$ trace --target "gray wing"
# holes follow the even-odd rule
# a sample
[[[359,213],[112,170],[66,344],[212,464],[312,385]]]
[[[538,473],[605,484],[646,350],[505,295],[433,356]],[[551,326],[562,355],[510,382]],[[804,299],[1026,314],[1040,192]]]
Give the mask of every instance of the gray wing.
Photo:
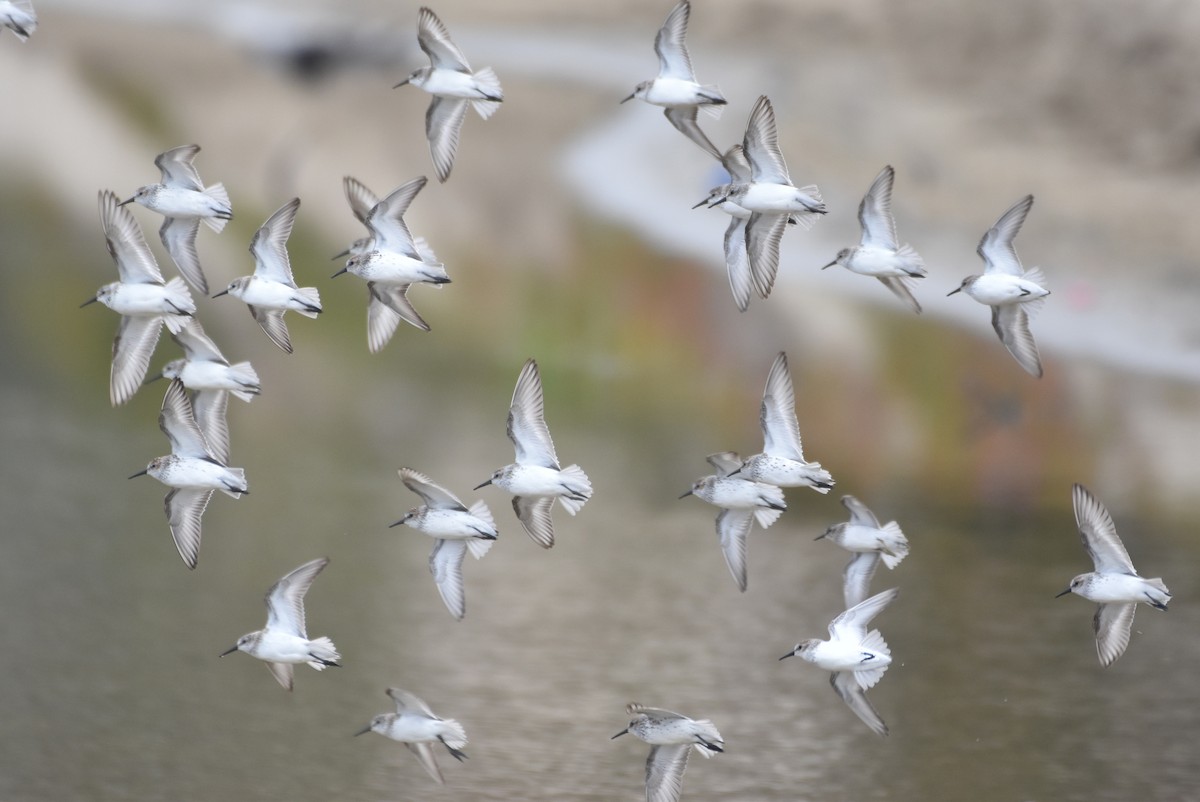
[[[860,552],[854,554],[846,566],[843,573],[843,592],[846,609],[850,609],[862,602],[868,597],[870,583],[881,559],[878,552]]]
[[[462,565],[467,549],[465,540],[446,540],[438,540],[430,556],[429,567],[433,575],[440,595],[447,608],[456,620],[461,620],[465,614],[465,596],[462,577]]]
[[[249,311],[272,342],[287,353],[293,352],[288,329],[284,320],[284,310],[276,310],[248,305]]]
[[[377,353],[390,341],[400,321],[403,320],[424,331],[429,331],[430,327],[413,307],[406,295],[411,285],[382,285],[375,282],[368,282],[368,348],[373,353]]]
[[[386,695],[395,702],[397,713],[416,711],[431,718],[438,718],[424,701],[410,692],[395,687],[386,689]]]
[[[350,176],[344,176],[343,182],[345,195],[352,212],[361,223],[367,225],[368,216],[375,205],[379,202],[379,198],[361,182]]]
[[[985,234],[978,245],[977,252],[986,264],[986,273],[1001,273],[1020,277],[1024,273],[1013,243],[1033,203],[1033,195],[1027,195],[1009,208]]]
[[[549,431],[544,419],[543,390],[536,361],[530,357],[524,365],[519,375],[510,405],[507,426],[508,437],[514,444],[517,463],[537,465],[556,469],[560,467]]]
[[[121,205],[116,195],[110,191],[100,191],[98,198],[101,221],[106,240],[107,249],[117,266],[120,281],[124,283],[138,283],[163,284],[163,278],[158,266],[146,242],[141,229],[128,208]]]
[[[114,406],[126,403],[140,387],[148,370],[149,363],[160,335],[163,319],[157,316],[122,316],[113,343],[110,376],[110,401]]]
[[[406,467],[398,470],[400,478],[407,488],[421,497],[426,506],[436,509],[446,509],[464,511],[468,511],[458,497],[449,491],[433,482],[427,475],[413,469]]]
[[[894,251],[899,248],[894,219],[891,210],[891,197],[894,179],[894,169],[888,164],[878,175],[861,201],[858,212],[859,221],[862,228],[861,244]]]
[[[193,393],[192,399],[194,416],[212,456],[224,465],[229,463],[230,438],[227,421],[228,392],[223,390],[198,390]]]
[[[426,133],[436,173],[440,182],[446,182],[452,169],[459,140],[461,127],[468,107],[468,100],[462,98],[435,96],[431,101],[426,113]]]
[[[433,66],[440,69],[448,69],[470,73],[471,69],[463,53],[451,39],[447,28],[435,14],[428,7],[422,7],[419,12],[418,27],[418,42],[421,48],[429,57]]]
[[[724,250],[730,288],[739,311],[745,311],[748,307],[752,286],[752,273],[747,246],[746,229],[747,218],[731,217],[729,225],[726,230],[724,238]]]
[[[699,127],[697,121],[698,106],[680,106],[676,107],[668,107],[663,111],[666,117],[674,127],[707,152],[719,160],[723,158],[720,152]]]
[[[1117,533],[1111,517],[1106,507],[1082,485],[1074,484],[1072,491],[1074,512],[1082,542],[1094,564],[1095,571],[1101,573],[1136,574],[1133,564]]]
[[[739,184],[749,183],[752,179],[751,168],[745,156],[743,147],[739,143],[730,147],[720,159],[725,169],[730,175],[732,182]]]
[[[286,247],[287,240],[290,236],[300,201],[298,197],[289,201],[272,214],[254,235],[250,249],[256,260],[255,276],[291,286],[296,288]]]
[[[844,495],[841,500],[842,505],[849,511],[851,516],[850,523],[880,529],[880,524],[877,518],[869,508],[854,496],[850,495]]]
[[[293,691],[294,677],[294,669],[293,664],[272,662],[268,661],[266,664],[272,675],[282,687],[289,691]]]
[[[769,99],[765,95],[759,97],[751,112],[743,142],[744,153],[751,167],[752,177],[755,182],[792,184],[785,162],[778,146],[775,115]]]
[[[168,520],[172,537],[179,554],[189,569],[194,569],[198,562],[198,555],[201,539],[201,518],[215,490],[199,489],[174,489],[165,497],[164,507]]]
[[[1102,665],[1108,666],[1121,656],[1128,646],[1137,603],[1110,603],[1098,605],[1093,624],[1096,635],[1097,654]]]
[[[743,461],[737,452],[729,451],[712,453],[706,457],[706,461],[717,471],[717,476],[722,478],[730,476],[739,470],[743,466]]]
[[[200,222],[199,218],[178,218],[166,217],[159,231],[160,239],[185,280],[201,293],[208,294],[208,286],[200,264],[195,244]]]
[[[899,588],[893,588],[882,592],[848,609],[833,619],[829,626],[830,635],[837,640],[853,643],[861,643],[866,636],[869,622],[891,603],[899,593]]]
[[[769,297],[778,272],[779,256],[781,239],[787,227],[788,214],[767,214],[754,212],[746,223],[746,242],[753,283],[760,296],[765,299]]]
[[[681,0],[671,11],[656,35],[654,47],[660,63],[659,76],[694,82],[695,78],[686,44],[686,36],[690,13],[690,0]]]
[[[515,513],[526,532],[536,543],[544,548],[551,548],[554,544],[554,533],[551,513],[555,497],[528,497],[514,496],[512,503]]]
[[[1038,378],[1042,377],[1043,371],[1037,346],[1028,326],[1028,314],[1022,303],[998,305],[992,307],[992,325],[1000,339],[1010,353],[1026,372]]]
[[[432,746],[431,742],[418,742],[410,743],[406,742],[405,746],[416,755],[418,761],[421,765],[437,783],[444,785],[445,781],[437,762]]]
[[[404,183],[374,205],[368,212],[364,222],[373,237],[375,249],[397,252],[415,259],[421,259],[412,236],[403,218],[412,202],[428,181],[423,175]]]
[[[804,461],[802,445],[794,403],[794,388],[788,367],[786,353],[781,351],[772,364],[765,387],[760,412],[760,425],[764,439],[764,454]]]
[[[691,744],[652,745],[646,764],[646,790],[647,802],[678,802],[682,789],[682,779],[691,749]]]
[[[880,282],[917,314],[921,314],[922,308],[911,291],[911,279],[905,276],[876,276]]]
[[[741,509],[723,509],[716,518],[716,527],[722,551],[731,574],[741,592],[745,592],[748,585],[746,557],[747,557],[747,537],[753,521],[753,511]]]
[[[196,421],[190,400],[180,379],[174,379],[169,386],[163,400],[159,417],[159,426],[171,443],[172,454],[180,457],[198,459],[213,459],[213,455],[203,434]]]
[[[852,672],[836,672],[831,675],[831,685],[837,694],[845,703],[871,730],[879,735],[884,736],[888,735],[888,727],[868,700],[864,691],[859,685]]]
[[[198,144],[177,147],[160,153],[155,160],[155,165],[159,168],[162,178],[161,183],[167,186],[187,189],[199,192],[203,191],[204,187],[192,161],[201,149]]]
[[[268,610],[267,629],[278,630],[307,639],[305,620],[304,597],[316,576],[322,571],[329,562],[328,558],[322,557],[303,564],[283,577],[268,590],[265,599]]]
[[[189,319],[185,327],[173,334],[172,338],[184,352],[186,359],[190,361],[204,361],[213,362],[228,366],[229,364],[214,342],[206,335],[199,320],[193,317]]]

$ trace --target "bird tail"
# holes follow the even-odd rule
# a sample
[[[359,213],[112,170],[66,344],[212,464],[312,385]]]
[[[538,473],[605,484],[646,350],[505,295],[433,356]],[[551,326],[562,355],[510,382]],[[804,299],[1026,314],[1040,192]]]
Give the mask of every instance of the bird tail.
[[[194,315],[196,308],[186,282],[180,277],[176,276],[168,281],[165,286],[167,297],[170,303],[183,314],[169,314],[164,316],[168,330],[173,334],[177,334],[190,323],[190,319],[184,315]]]
[[[561,480],[570,492],[568,495],[559,495],[559,501],[569,514],[575,515],[591,497],[593,493],[590,481],[583,469],[576,465],[570,465],[560,471]]]
[[[250,362],[240,362],[229,367],[229,375],[240,385],[242,389],[231,391],[233,395],[243,401],[248,402],[256,395],[260,394],[260,380]]]
[[[472,104],[478,114],[484,119],[488,119],[500,106],[504,95],[498,78],[490,67],[485,67],[472,75],[476,82],[489,99],[483,100],[473,100]]]
[[[904,244],[898,250],[896,255],[900,262],[900,268],[910,277],[917,278],[924,277],[928,274],[922,258],[909,244]]]
[[[883,526],[882,530],[887,534],[884,547],[881,551],[881,556],[888,569],[893,569],[906,557],[909,551],[909,545],[902,531],[897,522],[891,521]]]
[[[441,723],[443,731],[439,735],[444,744],[452,750],[460,750],[467,745],[468,741],[465,730],[461,724],[455,720],[451,719],[442,719]]]
[[[782,510],[767,508],[756,508],[754,512],[754,516],[757,523],[764,529],[768,528],[782,515]]]
[[[482,558],[490,549],[494,543],[497,532],[493,517],[485,502],[478,500],[468,509],[469,513],[484,522],[490,529],[493,537],[472,537],[467,540],[467,545],[470,552],[476,559]]]
[[[315,659],[307,663],[313,668],[319,671],[331,666],[336,666],[341,657],[333,643],[328,637],[321,637],[310,641],[310,653]]]
[[[716,85],[702,85],[700,94],[708,102],[700,104],[699,109],[715,120],[721,118],[725,109],[726,100]]]
[[[877,667],[864,670],[855,670],[854,675],[859,685],[864,691],[877,684],[886,671],[890,662],[890,650],[879,630],[872,630],[861,643],[862,647],[888,658],[888,662]]]
[[[322,310],[319,294],[317,289],[312,287],[305,288],[298,288],[297,292],[304,304],[304,308],[295,310],[300,314],[315,319]]]
[[[226,469],[234,475],[238,483],[235,488],[222,487],[221,490],[235,499],[240,499],[247,491],[247,485],[244,473],[244,469],[231,467]]]
[[[232,216],[230,201],[223,184],[218,182],[204,189],[203,193],[218,204],[220,211],[216,216],[202,218],[207,226],[218,233],[222,231],[228,221]]]
[[[1157,608],[1165,611],[1172,595],[1161,578],[1150,578],[1145,580],[1155,592],[1152,596],[1151,604]]]
[[[694,744],[696,751],[706,758],[711,757],[718,752],[723,751],[723,738],[711,720],[703,719],[694,721],[697,729],[696,735],[700,742]]]

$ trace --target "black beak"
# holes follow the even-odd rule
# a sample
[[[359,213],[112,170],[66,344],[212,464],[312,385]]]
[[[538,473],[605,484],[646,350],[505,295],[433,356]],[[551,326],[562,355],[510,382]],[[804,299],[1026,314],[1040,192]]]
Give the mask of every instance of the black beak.
[[[681,499],[693,494],[693,490],[689,489],[680,495],[678,498]]]
[[[490,477],[489,479],[474,487],[473,490],[477,490],[485,486],[492,484],[492,480]]]
[[[236,644],[220,654],[219,657],[223,657],[234,652],[238,650],[237,644]]]
[[[131,479],[148,474],[148,469],[144,469],[128,477],[128,479]]]
[[[398,88],[407,84],[410,82],[411,78],[406,78],[393,86],[393,89]]]
[[[93,297],[80,304],[79,309],[87,306],[98,301],[98,297]]]
[[[635,98],[636,94],[636,92],[635,92],[626,97],[620,101],[620,105],[630,100]]]
[[[709,198],[705,198],[690,208],[696,209],[709,203]]]
[[[147,385],[153,382],[164,378],[162,373],[160,373],[143,380],[143,386]]]
[[[358,732],[354,733],[354,737],[355,737],[371,732],[371,727],[372,726],[368,725]]]
[[[821,268],[822,270],[834,266],[838,264],[837,260],[835,258],[835,260],[826,265]]]
[[[1055,595],[1055,598],[1061,597],[1068,594],[1072,592],[1072,590],[1069,586],[1068,588],[1059,593]]]
[[[621,736],[628,733],[629,732],[628,728],[627,728],[611,736],[610,740]]]
[[[388,528],[392,528],[400,525],[404,523],[404,519],[403,519],[390,524],[389,524]]]
[[[780,662],[781,661],[790,657],[794,657],[795,652],[793,651],[786,654],[779,658]]]
[[[331,278],[336,277],[348,271],[348,267],[344,267],[333,274],[332,274]]]
[[[826,537],[828,533],[828,530],[819,535],[815,538],[814,537],[814,542],[818,540],[822,539]]]
[[[961,286],[957,288],[948,293],[947,292],[947,297],[954,294],[959,293],[962,288]]]
[[[123,201],[119,202],[118,206],[123,206],[135,201],[137,196],[131,196],[130,198]]]
[[[210,297],[215,298],[220,297],[228,294],[229,293],[229,289],[227,287],[227,289],[217,293]]]

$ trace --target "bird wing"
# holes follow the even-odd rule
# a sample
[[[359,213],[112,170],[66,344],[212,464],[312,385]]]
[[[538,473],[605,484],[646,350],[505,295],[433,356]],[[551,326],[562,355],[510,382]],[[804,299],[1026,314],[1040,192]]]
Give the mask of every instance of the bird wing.
[[[272,675],[282,687],[289,691],[293,691],[294,679],[294,669],[293,664],[267,661],[266,664]]]
[[[888,289],[917,314],[921,314],[922,308],[911,291],[911,279],[906,276],[877,276],[876,278]]]
[[[174,543],[181,557],[189,569],[194,569],[198,562],[198,555],[201,539],[201,518],[215,490],[185,488],[172,490],[165,498],[164,505]]]
[[[868,597],[870,583],[880,561],[880,556],[878,552],[860,552],[855,554],[847,564],[843,573],[843,586],[844,602],[848,610],[864,600]]]
[[[654,47],[660,63],[659,77],[667,77],[685,81],[695,81],[694,73],[685,41],[690,14],[690,0],[680,0],[668,15],[663,25],[656,34]]]
[[[199,145],[193,144],[177,147],[160,153],[155,160],[155,165],[159,168],[162,178],[160,182],[167,186],[202,192],[204,188],[198,173],[191,162],[201,149]]]
[[[286,246],[287,241],[291,233],[300,201],[298,197],[286,203],[270,216],[254,235],[249,249],[256,259],[255,277],[261,278],[296,287],[291,268]]]
[[[215,459],[223,464],[227,464],[229,460],[230,439],[227,421],[228,392],[224,390],[198,390],[193,393],[192,400],[194,418],[202,433],[211,454]]]
[[[881,528],[878,519],[869,508],[854,496],[850,495],[844,495],[841,500],[842,505],[849,511],[851,516],[849,523],[878,529]]]
[[[746,559],[747,553],[747,537],[753,521],[753,511],[741,509],[723,509],[716,518],[716,529],[719,536],[719,542],[730,572],[738,586],[740,591],[745,592],[748,584]]]
[[[180,457],[198,459],[214,459],[204,435],[195,418],[191,402],[181,381],[177,378],[171,381],[163,400],[159,417],[159,426],[171,443],[172,454]]]
[[[770,296],[778,271],[781,238],[786,229],[789,216],[785,214],[775,214],[754,212],[746,222],[746,244],[752,280],[757,291],[762,299]]]
[[[1137,603],[1109,603],[1098,605],[1093,624],[1096,635],[1097,654],[1102,665],[1108,666],[1123,654],[1129,643]]]
[[[461,127],[468,107],[468,99],[438,96],[434,95],[426,111],[426,133],[438,180],[444,183],[448,178],[452,169],[459,140]]]
[[[682,779],[691,749],[691,744],[678,744],[652,745],[646,764],[646,788],[647,802],[678,802],[682,789]]]
[[[543,389],[536,361],[530,357],[525,363],[519,375],[511,401],[507,424],[507,433],[515,448],[516,462],[520,464],[532,464],[559,470],[559,464],[548,428],[544,420]]]
[[[892,602],[899,593],[898,587],[882,592],[857,604],[835,617],[829,626],[829,632],[833,639],[851,643],[861,643],[867,634],[867,627],[871,620]]]
[[[992,325],[1003,344],[1020,365],[1030,374],[1039,378],[1044,374],[1037,346],[1029,328],[1028,313],[1023,304],[1014,303],[992,306]]]
[[[465,614],[465,596],[462,577],[462,565],[467,549],[466,540],[438,540],[430,556],[429,567],[443,601],[456,620],[461,620]]]
[[[977,252],[986,264],[986,273],[996,273],[1007,274],[1019,277],[1023,275],[1023,270],[1013,242],[1023,223],[1033,203],[1033,195],[1027,195],[1005,211],[997,221],[985,234],[978,245]]]
[[[1073,506],[1078,528],[1083,544],[1094,564],[1094,570],[1099,573],[1120,573],[1137,575],[1132,562],[1116,531],[1115,525],[1106,507],[1082,485],[1074,484],[1072,491]]]
[[[899,248],[891,206],[891,196],[894,179],[894,169],[888,164],[877,176],[860,203],[858,215],[862,230],[861,245],[894,251]]]
[[[344,176],[343,182],[345,195],[353,213],[360,222],[367,226],[368,216],[375,205],[379,202],[379,198],[361,182],[350,176]]]
[[[110,401],[114,406],[126,403],[138,390],[146,374],[161,331],[163,319],[157,316],[122,316],[113,343],[110,376]]]
[[[120,281],[124,283],[139,283],[164,284],[163,278],[156,261],[146,242],[140,227],[129,209],[120,205],[117,195],[105,189],[98,196],[100,215],[108,251],[117,265]]]
[[[303,564],[280,579],[268,590],[265,599],[268,610],[267,629],[279,630],[303,638],[307,640],[304,605],[304,597],[316,576],[322,571],[329,562],[329,558],[321,557]]]
[[[395,687],[386,689],[386,695],[395,702],[397,713],[401,714],[412,711],[418,712],[431,718],[438,718],[424,701],[412,693]]]
[[[722,158],[721,153],[700,128],[697,122],[698,106],[677,106],[665,108],[664,114],[674,127],[718,160]]]
[[[750,165],[753,181],[766,183],[791,184],[785,161],[778,147],[776,121],[772,105],[765,95],[759,97],[751,111],[743,141],[744,153]]]
[[[374,249],[394,251],[416,259],[421,259],[415,246],[413,238],[403,218],[412,202],[428,181],[422,175],[403,184],[371,207],[364,221],[374,239]]]
[[[804,462],[802,446],[794,402],[794,388],[788,367],[786,353],[781,351],[772,364],[764,390],[760,411],[760,425],[764,439],[763,453]]]
[[[287,353],[293,352],[288,329],[284,320],[284,311],[270,309],[248,305],[249,311],[272,342]]]
[[[729,451],[724,451],[711,454],[706,457],[706,461],[717,471],[717,475],[722,478],[732,475],[742,467],[743,461],[737,452]]]
[[[214,342],[208,337],[198,319],[193,316],[182,329],[172,334],[172,338],[184,352],[187,361],[204,361],[213,362],[228,366],[229,364]]]
[[[427,332],[431,328],[417,312],[407,297],[407,291],[411,285],[382,285],[375,282],[368,282],[368,348],[373,353],[377,353],[388,343],[394,334],[401,319]]]
[[[421,765],[437,783],[444,785],[445,781],[437,762],[432,746],[431,742],[406,742],[405,746],[416,755],[418,761]]]
[[[161,240],[184,279],[201,293],[208,294],[208,286],[198,258],[195,242],[200,222],[199,218],[181,217],[166,217],[158,232]]]
[[[554,543],[554,533],[551,513],[553,507],[554,497],[527,497],[515,496],[512,502],[513,508],[526,532],[533,540],[544,548],[551,548]]]
[[[834,672],[831,676],[831,685],[837,694],[845,703],[871,730],[880,735],[884,736],[888,735],[888,727],[866,697],[865,691],[861,688],[853,672]]]
[[[722,164],[730,176],[733,182],[741,184],[749,183],[752,179],[751,168],[741,144],[733,144],[720,159]]]
[[[464,511],[468,511],[459,498],[449,491],[433,482],[428,476],[411,468],[405,467],[398,470],[400,478],[407,488],[421,497],[427,507],[438,509],[446,509]]]
[[[747,247],[746,228],[747,218],[731,216],[724,238],[724,250],[729,282],[732,293],[739,311],[745,311],[748,306],[752,288],[752,271]]]
[[[422,7],[419,12],[418,27],[418,44],[429,57],[434,68],[449,69],[469,73],[471,69],[464,54],[451,39],[447,28],[435,14],[428,7]]]

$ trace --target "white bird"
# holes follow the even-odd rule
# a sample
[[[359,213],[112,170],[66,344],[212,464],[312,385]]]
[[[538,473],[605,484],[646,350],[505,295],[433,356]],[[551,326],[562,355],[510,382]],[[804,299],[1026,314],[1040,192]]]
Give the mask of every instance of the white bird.
[[[254,274],[236,279],[214,297],[230,294],[246,303],[252,315],[272,341],[283,350],[289,353],[293,351],[287,327],[283,320],[284,312],[291,310],[315,319],[322,311],[317,288],[299,288],[294,280],[286,247],[300,203],[300,198],[293,198],[270,216],[254,235],[250,248],[256,263]]]
[[[835,691],[858,717],[879,735],[888,735],[888,728],[866,697],[865,692],[879,681],[892,661],[889,648],[878,630],[867,632],[866,628],[872,619],[892,602],[898,594],[899,590],[894,588],[878,594],[848,609],[833,619],[829,626],[830,640],[809,639],[801,642],[790,652],[782,656],[782,660],[795,655],[832,673],[830,681]]]
[[[412,693],[396,688],[388,688],[386,694],[396,702],[396,712],[376,715],[366,727],[355,734],[359,735],[374,732],[405,744],[416,756],[421,765],[437,783],[444,784],[445,780],[437,763],[433,749],[433,744],[440,743],[460,762],[466,759],[466,755],[462,750],[468,743],[464,728],[457,720],[441,718],[435,715],[426,703]]]
[[[191,399],[195,418],[214,456],[222,462],[229,462],[229,436],[226,414],[230,394],[248,403],[261,391],[258,376],[249,362],[229,363],[211,339],[207,336],[198,320],[193,317],[184,328],[171,336],[183,350],[185,357],[167,362],[159,374],[147,380],[147,384],[159,378],[179,379],[192,394]]]
[[[1082,485],[1074,484],[1072,494],[1075,517],[1082,542],[1094,565],[1094,571],[1074,577],[1067,589],[1056,595],[1074,593],[1099,605],[1093,620],[1098,658],[1103,666],[1108,666],[1123,654],[1129,643],[1132,625],[1138,601],[1165,612],[1172,595],[1161,578],[1143,578],[1138,575],[1127,552],[1120,539],[1108,510]]]
[[[815,539],[827,539],[853,554],[843,573],[843,588],[845,605],[848,609],[868,598],[870,582],[881,559],[889,570],[893,569],[907,556],[909,549],[908,542],[896,521],[881,525],[871,510],[854,496],[844,495],[840,501],[851,514],[850,521],[833,525]]]
[[[268,613],[266,628],[241,636],[234,646],[221,653],[221,657],[236,651],[241,651],[266,662],[272,674],[282,687],[289,691],[293,690],[293,665],[306,663],[319,672],[330,666],[339,666],[340,656],[329,637],[309,639],[306,633],[304,598],[315,578],[329,562],[328,558],[322,557],[303,564],[284,576],[269,589],[265,597]]]
[[[1021,366],[1031,375],[1040,378],[1043,374],[1039,353],[1028,324],[1029,314],[1039,308],[1043,299],[1051,293],[1042,286],[1046,279],[1038,268],[1023,269],[1013,243],[1033,203],[1033,195],[1027,195],[1009,208],[983,236],[976,251],[986,264],[984,274],[968,276],[948,296],[962,291],[978,302],[991,307],[993,327],[1001,341]]]
[[[925,277],[927,273],[920,255],[907,244],[901,245],[897,237],[894,217],[891,210],[891,198],[894,180],[894,168],[888,164],[877,176],[860,203],[858,215],[862,233],[859,246],[841,249],[834,260],[821,269],[840,265],[855,273],[876,278],[917,313],[921,313],[921,306],[912,294],[912,279]]]
[[[411,468],[401,468],[398,473],[406,487],[421,497],[425,504],[409,510],[401,519],[389,526],[407,525],[436,539],[436,544],[430,556],[429,567],[445,605],[458,621],[466,614],[461,564],[468,549],[476,559],[482,558],[492,546],[498,535],[490,510],[482,500],[476,502],[468,509],[454,494],[433,482],[429,477]]]
[[[406,296],[413,283],[427,283],[440,286],[451,281],[445,270],[424,239],[413,237],[403,219],[409,205],[426,183],[425,177],[418,177],[397,188],[385,198],[375,202],[362,218],[370,233],[370,237],[355,242],[348,251],[352,253],[344,268],[334,273],[333,277],[349,272],[368,281],[368,345],[372,353],[377,352],[391,339],[401,319],[425,331],[430,329]],[[361,204],[374,197],[361,183],[347,176],[344,181],[347,196],[357,216]]]
[[[141,186],[121,205],[136,202],[164,216],[164,221],[159,231],[160,238],[184,278],[201,293],[208,294],[208,286],[198,258],[195,242],[201,219],[215,232],[222,231],[227,221],[232,219],[232,210],[226,190],[220,182],[205,188],[191,160],[200,152],[200,146],[193,144],[167,150],[157,156],[154,163],[161,171],[161,183]]]
[[[810,487],[820,493],[826,494],[835,484],[831,474],[817,462],[807,462],[804,458],[798,423],[795,411],[794,388],[788,367],[786,353],[781,351],[777,355],[771,367],[764,389],[760,411],[760,426],[763,433],[764,444],[762,453],[749,457],[741,468],[738,475],[744,478],[781,487]]]
[[[515,462],[495,471],[490,478],[473,488],[477,489],[492,484],[513,494],[513,508],[528,535],[543,548],[551,548],[554,543],[554,532],[551,514],[554,498],[558,499],[569,514],[575,515],[592,496],[592,485],[583,469],[573,464],[561,469],[544,416],[543,391],[536,360],[529,358],[520,372],[511,401],[507,422],[507,433],[515,448]]]
[[[747,537],[754,520],[765,529],[772,525],[786,508],[783,492],[776,486],[754,481],[736,474],[743,464],[735,452],[721,452],[708,455],[707,460],[718,472],[698,480],[678,498],[693,495],[722,509],[715,520],[721,548],[731,574],[742,593],[747,589]]]
[[[689,0],[681,0],[670,12],[655,38],[655,50],[661,66],[657,78],[639,83],[632,94],[623,99],[621,103],[637,98],[651,104],[665,107],[665,115],[675,128],[717,159],[723,156],[697,125],[697,110],[702,109],[718,118],[727,101],[717,87],[697,83],[685,41],[691,8]]]
[[[178,277],[164,283],[161,273],[136,221],[130,212],[119,204],[116,195],[109,191],[101,191],[98,198],[100,215],[109,254],[117,265],[119,280],[101,287],[83,306],[99,301],[122,316],[113,347],[113,358],[110,375],[110,399],[113,406],[127,402],[142,384],[163,323],[173,332],[180,331],[196,310],[185,282]]]
[[[196,568],[201,538],[201,518],[214,492],[219,490],[236,499],[249,493],[243,469],[229,467],[215,457],[196,421],[183,384],[179,379],[173,379],[165,395],[159,417],[159,426],[171,443],[171,454],[152,459],[146,469],[131,475],[130,479],[147,474],[172,488],[163,501],[173,540],[179,553],[190,570]]]
[[[612,740],[628,732],[652,746],[646,764],[646,802],[678,802],[682,789],[682,779],[692,748],[706,758],[724,751],[723,738],[713,723],[708,719],[695,720],[668,710],[646,707],[634,702],[627,705],[626,710],[632,718],[627,728],[614,735]]]
[[[20,41],[25,42],[35,32],[38,22],[35,11],[30,0],[0,0],[0,26],[10,29]]]
[[[431,60],[430,66],[418,68],[393,88],[411,83],[434,96],[426,112],[426,133],[437,176],[440,182],[445,182],[451,171],[468,102],[482,118],[487,119],[498,109],[503,99],[503,92],[497,77],[489,66],[473,73],[463,53],[451,39],[448,30],[432,10],[423,6],[418,13],[418,44]]]

